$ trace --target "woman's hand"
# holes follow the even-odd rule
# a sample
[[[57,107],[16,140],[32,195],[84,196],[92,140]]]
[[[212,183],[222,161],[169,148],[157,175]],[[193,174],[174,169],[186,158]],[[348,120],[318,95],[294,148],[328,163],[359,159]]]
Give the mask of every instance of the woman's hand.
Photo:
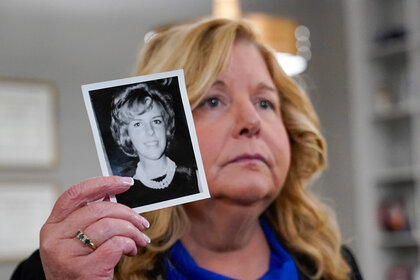
[[[127,190],[133,182],[132,178],[112,176],[110,177],[99,177],[86,180],[70,188],[59,197],[48,219],[41,229],[40,240],[40,253],[43,266],[47,279],[112,279],[115,267],[122,255],[133,256],[137,254],[137,248],[145,246],[151,240],[141,231],[149,226],[149,222],[127,206],[107,201],[94,202],[109,195],[121,193]],[[89,238],[96,248],[95,250],[84,243],[75,236],[79,229]]]

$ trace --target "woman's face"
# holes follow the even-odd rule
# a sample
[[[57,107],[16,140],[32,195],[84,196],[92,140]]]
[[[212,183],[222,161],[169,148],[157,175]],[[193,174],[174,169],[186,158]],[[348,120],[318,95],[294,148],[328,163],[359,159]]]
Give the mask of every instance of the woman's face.
[[[240,39],[235,43],[229,56],[227,64],[207,93],[200,105],[194,110],[193,114],[204,165],[212,199],[222,199],[243,205],[248,205],[258,202],[265,201],[265,207],[278,195],[287,175],[290,163],[290,146],[287,133],[281,117],[279,96],[263,59],[257,48],[251,43]]]
[[[151,109],[138,116],[128,124],[128,133],[133,145],[137,151],[140,158],[143,159],[155,160],[160,158],[165,152],[167,142],[166,137],[166,127],[163,118],[163,107],[154,101]]]

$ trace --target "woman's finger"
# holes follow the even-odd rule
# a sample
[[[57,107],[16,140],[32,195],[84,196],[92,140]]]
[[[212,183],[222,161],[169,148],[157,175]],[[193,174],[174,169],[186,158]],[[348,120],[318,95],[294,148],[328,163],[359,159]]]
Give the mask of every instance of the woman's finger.
[[[103,202],[98,202],[92,203],[84,207],[78,209],[72,213],[64,220],[60,223],[55,225],[55,234],[64,238],[72,238],[78,229],[84,231],[91,225],[102,219],[107,218],[119,219],[124,220],[130,223],[141,231],[149,227],[149,222],[143,217],[130,208],[124,205],[112,202],[101,201]]]
[[[119,236],[126,237],[131,239],[135,242],[137,247],[143,247],[150,243],[150,239],[147,236],[131,223],[125,220],[110,218],[104,218],[92,224],[86,228],[83,232],[91,241],[96,247],[100,246],[108,240],[115,236]],[[79,245],[84,245],[81,241]]]
[[[91,178],[81,182],[71,187],[62,194],[57,201],[46,223],[56,223],[61,221],[71,213],[90,202],[93,202],[107,195],[117,194],[128,190],[133,183],[133,179],[130,177],[108,176],[110,177],[101,177]]]
[[[115,236],[109,239],[88,256],[87,257],[87,261],[91,263],[95,263],[96,269],[100,269],[103,273],[111,272],[119,261],[122,255],[133,256],[137,255],[137,248],[135,243],[132,239],[124,237],[119,236]]]

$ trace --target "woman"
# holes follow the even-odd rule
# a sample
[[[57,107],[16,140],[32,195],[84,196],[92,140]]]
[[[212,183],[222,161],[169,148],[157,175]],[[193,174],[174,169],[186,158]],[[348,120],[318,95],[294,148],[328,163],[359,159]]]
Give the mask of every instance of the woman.
[[[144,214],[151,225],[145,232],[153,242],[137,251],[136,246],[144,246],[143,227],[125,216],[116,219],[132,225],[132,230],[117,225],[117,221],[109,221],[114,226],[96,225],[117,210],[117,205],[107,208],[108,202],[96,203],[103,211],[89,211],[89,218],[78,214],[94,204],[84,206],[86,202],[107,194],[121,192],[127,188],[115,182],[124,178],[101,178],[88,180],[71,188],[61,197],[41,232],[41,257],[44,270],[51,279],[61,274],[93,279],[170,279],[361,279],[356,265],[348,250],[344,248],[335,222],[325,209],[306,189],[307,180],[326,166],[326,152],[317,117],[308,98],[279,67],[271,51],[258,41],[254,32],[245,22],[216,19],[210,19],[183,26],[176,27],[155,36],[143,49],[137,75],[183,68],[201,152],[211,195],[210,199]],[[84,230],[98,244],[96,251],[82,244],[73,236],[78,227]],[[72,243],[72,252],[54,253],[67,247]],[[26,265],[36,263],[37,258],[33,257]],[[124,208],[118,206],[118,211],[129,211]],[[25,271],[23,263],[19,271]]]
[[[114,98],[111,109],[111,129],[114,140],[125,154],[130,157],[134,157],[139,159],[135,169],[124,174],[134,178],[134,186],[124,193],[116,195],[117,201],[133,208],[193,194],[198,192],[197,178],[193,169],[184,167],[178,167],[166,154],[167,148],[174,135],[175,125],[175,115],[169,100],[170,95],[164,95],[157,89],[146,83],[142,83],[128,87]]]

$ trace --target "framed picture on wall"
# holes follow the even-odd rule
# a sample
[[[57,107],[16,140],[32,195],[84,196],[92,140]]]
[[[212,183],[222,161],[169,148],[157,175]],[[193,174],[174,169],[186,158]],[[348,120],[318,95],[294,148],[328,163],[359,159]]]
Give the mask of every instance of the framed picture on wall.
[[[57,113],[56,90],[50,83],[41,81],[10,79],[0,78],[0,169],[48,169],[53,167],[56,163],[58,158],[57,143]]]
[[[30,181],[3,181],[0,182],[0,219],[2,222],[0,229],[0,262],[18,261],[26,257],[39,247],[39,233],[42,226],[48,217],[61,191],[58,184],[54,182]]]

